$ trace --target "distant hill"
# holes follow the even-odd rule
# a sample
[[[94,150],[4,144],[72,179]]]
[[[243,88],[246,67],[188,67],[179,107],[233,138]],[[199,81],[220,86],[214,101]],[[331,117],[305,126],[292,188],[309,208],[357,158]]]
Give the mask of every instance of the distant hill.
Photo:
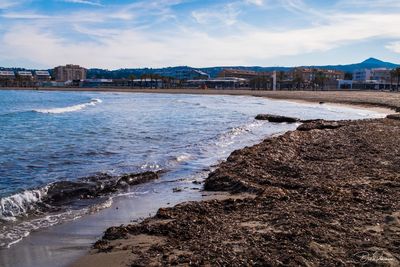
[[[175,77],[176,73],[186,71],[194,68],[187,66],[176,66],[178,67],[154,68],[137,68],[127,69],[109,70],[93,68],[88,70],[88,78],[97,78],[112,79],[127,78],[132,75],[138,78],[144,74],[157,74],[163,76]],[[306,67],[328,69],[333,69],[351,73],[355,70],[360,69],[383,68],[395,68],[400,67],[400,65],[388,62],[385,62],[375,58],[370,58],[360,63],[345,65],[336,65],[314,66],[303,66]],[[217,77],[218,73],[227,68],[250,70],[259,72],[266,71],[289,71],[294,67],[271,67],[249,66],[226,66],[224,67],[217,67],[197,68],[197,69],[207,73],[212,77]],[[23,68],[0,68],[0,70],[15,70],[13,71],[26,70]]]
[[[390,69],[400,67],[400,65],[388,62],[385,62],[375,58],[370,58],[360,63],[345,65],[334,65],[320,66],[316,66],[317,68],[330,69],[340,70],[346,72],[352,72],[358,69],[363,69],[382,68],[386,68]]]
[[[159,68],[153,69],[149,68],[135,69],[124,69],[109,71],[110,70],[94,69],[90,69],[88,72],[88,77],[93,78],[119,78],[128,77],[131,75],[135,75],[135,77],[139,77],[143,74],[156,74],[164,76],[169,76],[173,77],[176,72],[186,71],[194,68],[187,66],[179,66],[177,67]],[[388,62],[385,62],[374,58],[370,58],[360,63],[345,65],[336,65],[314,66],[303,66],[306,67],[328,69],[333,69],[351,73],[358,69],[385,68],[393,68],[400,67],[400,65]],[[271,67],[249,66],[226,66],[224,67],[215,67],[199,68],[197,69],[207,73],[212,77],[217,77],[222,70],[227,68],[248,70],[260,72],[263,71],[289,71],[294,67]]]

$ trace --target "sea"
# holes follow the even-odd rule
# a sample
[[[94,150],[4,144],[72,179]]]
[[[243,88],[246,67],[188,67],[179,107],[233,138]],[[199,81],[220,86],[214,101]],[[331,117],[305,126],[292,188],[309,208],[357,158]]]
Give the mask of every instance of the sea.
[[[91,199],[62,203],[55,206],[48,202],[44,203],[52,185],[58,184],[78,185],[88,177],[118,177],[122,175],[162,171],[158,188],[169,186],[177,192],[183,190],[201,190],[201,184],[210,172],[234,150],[255,144],[266,138],[295,129],[299,124],[279,124],[254,120],[257,114],[266,113],[296,117],[302,119],[325,119],[336,120],[378,118],[385,114],[365,109],[323,104],[296,103],[249,96],[166,94],[99,92],[76,92],[0,90],[0,248],[7,249],[24,239],[34,231],[40,231],[67,221],[75,220],[110,207],[115,197],[127,194],[135,189],[126,188]],[[149,187],[143,193],[153,190]]]

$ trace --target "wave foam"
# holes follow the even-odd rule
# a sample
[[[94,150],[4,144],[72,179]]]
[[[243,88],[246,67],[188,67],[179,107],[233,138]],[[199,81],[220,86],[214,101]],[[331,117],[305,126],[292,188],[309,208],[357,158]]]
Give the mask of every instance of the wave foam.
[[[91,99],[90,102],[82,104],[74,105],[66,107],[58,108],[44,109],[40,109],[32,110],[35,112],[49,114],[60,114],[69,112],[73,112],[78,111],[90,106],[94,106],[100,103],[102,103],[102,100],[100,99]]]
[[[0,220],[9,221],[15,221],[17,216],[24,215],[33,208],[34,204],[40,202],[47,193],[48,187],[43,188],[35,190],[28,190],[8,197],[0,198]]]
[[[187,161],[193,157],[189,154],[185,153],[183,154],[178,156],[174,159],[178,162],[183,162]]]
[[[40,229],[47,228],[60,223],[63,222],[75,220],[87,214],[91,214],[107,208],[111,207],[114,200],[110,197],[103,202],[80,210],[72,210],[64,212],[57,214],[53,214],[40,218],[22,222],[17,224],[5,225],[0,231],[0,248],[9,248],[13,245],[19,242],[24,238],[28,236],[31,232]]]

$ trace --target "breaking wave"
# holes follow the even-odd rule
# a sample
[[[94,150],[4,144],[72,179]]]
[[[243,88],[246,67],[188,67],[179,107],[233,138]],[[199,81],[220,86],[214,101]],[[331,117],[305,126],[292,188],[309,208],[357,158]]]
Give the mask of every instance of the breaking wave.
[[[34,209],[35,204],[41,201],[43,197],[47,194],[48,186],[43,188],[34,190],[27,190],[23,192],[15,194],[11,196],[2,198],[0,200],[0,220],[9,221],[15,221],[17,216],[26,215],[30,211]]]
[[[43,109],[39,109],[33,110],[35,112],[49,114],[60,114],[70,112],[75,112],[86,108],[90,106],[94,106],[100,103],[102,103],[102,100],[100,99],[91,99],[90,102],[82,104],[74,105],[66,107],[58,108]]]
[[[79,218],[87,214],[91,214],[99,211],[103,209],[111,207],[113,201],[113,197],[109,197],[104,201],[94,205],[89,206],[85,208],[77,210],[70,210],[56,214],[51,214],[40,218],[32,219],[27,221],[23,221],[15,225],[13,224],[3,226],[0,232],[0,248],[8,248],[22,240],[24,238],[30,235],[31,232],[40,229],[47,228],[60,223],[60,222],[71,221]]]
[[[18,242],[29,234],[33,230],[44,228],[54,225],[67,220],[72,220],[89,213],[93,213],[97,211],[111,206],[113,197],[126,191],[129,187],[158,179],[160,174],[164,171],[152,172],[148,171],[139,173],[126,174],[118,176],[113,176],[106,174],[99,174],[74,181],[60,181],[49,184],[42,188],[32,190],[28,190],[6,197],[0,198],[0,248],[4,247],[8,247]]]

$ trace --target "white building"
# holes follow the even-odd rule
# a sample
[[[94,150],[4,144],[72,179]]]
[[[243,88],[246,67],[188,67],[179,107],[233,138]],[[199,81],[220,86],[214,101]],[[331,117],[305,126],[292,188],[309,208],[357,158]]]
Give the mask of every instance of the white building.
[[[353,81],[361,82],[370,81],[375,81],[383,83],[390,82],[390,69],[382,68],[376,68],[374,69],[366,69],[358,70],[354,71],[353,76]]]
[[[18,71],[17,73],[19,77],[30,79],[33,77],[32,72],[28,71]]]
[[[0,78],[5,79],[14,79],[15,77],[15,73],[12,71],[0,71]]]
[[[51,79],[51,77],[49,71],[35,71],[35,76],[36,80],[41,81],[47,81]]]
[[[390,83],[391,79],[391,71],[390,69],[382,68],[371,69],[371,80],[377,81],[380,82],[386,82]]]
[[[356,81],[363,82],[369,80],[371,80],[371,70],[369,69],[360,69],[362,70],[357,70],[353,72],[353,80]]]

